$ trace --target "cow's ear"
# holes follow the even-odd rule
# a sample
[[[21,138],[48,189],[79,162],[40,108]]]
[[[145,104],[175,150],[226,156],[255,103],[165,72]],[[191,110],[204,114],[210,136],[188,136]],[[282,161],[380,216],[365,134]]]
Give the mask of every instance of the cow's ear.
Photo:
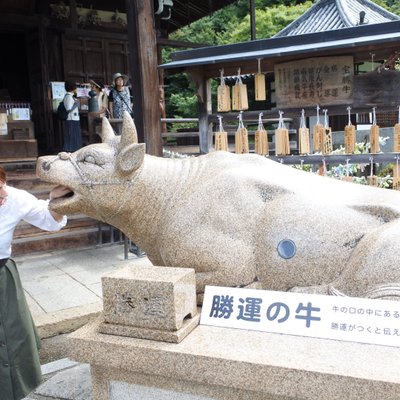
[[[144,142],[139,144],[133,144],[126,146],[118,153],[117,158],[117,168],[121,173],[126,174],[133,172],[140,167],[143,162],[144,157],[145,153],[145,146]]]

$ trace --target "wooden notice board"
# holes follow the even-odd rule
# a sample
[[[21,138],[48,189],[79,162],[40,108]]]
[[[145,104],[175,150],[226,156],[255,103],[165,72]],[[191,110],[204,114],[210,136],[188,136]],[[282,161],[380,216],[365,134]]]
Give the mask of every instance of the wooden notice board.
[[[353,56],[341,56],[339,57],[318,57],[278,64],[275,65],[275,76],[276,102],[278,108],[292,108],[309,107],[317,105],[332,105],[351,104],[352,102],[354,75]]]

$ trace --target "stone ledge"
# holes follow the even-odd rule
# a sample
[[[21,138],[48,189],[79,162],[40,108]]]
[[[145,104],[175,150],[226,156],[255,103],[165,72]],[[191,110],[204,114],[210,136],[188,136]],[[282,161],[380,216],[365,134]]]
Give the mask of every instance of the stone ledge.
[[[328,340],[215,327],[200,325],[180,343],[176,344],[108,335],[98,333],[98,327],[101,321],[96,320],[68,336],[69,344],[70,358],[103,369],[112,369],[131,374],[148,374],[150,383],[156,381],[155,376],[165,377],[171,380],[183,380],[189,382],[260,393],[262,398],[280,399],[325,400],[377,400],[398,400],[400,396],[400,376],[398,372],[398,365],[400,358],[400,348]]]
[[[131,326],[114,324],[102,322],[98,328],[100,333],[119,336],[129,337],[174,343],[179,343],[199,324],[200,318],[200,310],[194,317],[185,319],[181,328],[176,331],[149,329]]]
[[[41,339],[52,337],[64,333],[68,333],[72,332],[86,324],[90,321],[99,316],[102,311],[102,301],[82,306],[74,307],[67,309],[39,315],[33,316],[34,321]]]

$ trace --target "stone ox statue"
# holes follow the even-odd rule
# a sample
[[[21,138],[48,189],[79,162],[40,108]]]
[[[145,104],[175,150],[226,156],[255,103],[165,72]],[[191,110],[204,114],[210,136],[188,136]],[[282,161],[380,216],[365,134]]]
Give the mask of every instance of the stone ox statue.
[[[145,154],[145,145],[137,143],[137,133],[132,119],[125,114],[122,135],[116,137],[107,119],[102,120],[102,143],[89,145],[72,154],[66,153],[39,158],[37,168],[38,177],[52,183],[68,186],[71,190],[70,196],[50,202],[51,209],[59,213],[83,213],[117,227],[148,253],[149,260],[156,266],[190,267],[195,268],[198,294],[204,292],[205,285],[244,286],[251,285],[267,289],[284,291],[288,290],[376,298],[400,298],[400,192],[343,182],[294,169],[256,155],[237,155],[226,152],[216,152],[198,157],[182,159],[165,159]],[[281,240],[289,240],[294,252],[283,258],[277,248]]]

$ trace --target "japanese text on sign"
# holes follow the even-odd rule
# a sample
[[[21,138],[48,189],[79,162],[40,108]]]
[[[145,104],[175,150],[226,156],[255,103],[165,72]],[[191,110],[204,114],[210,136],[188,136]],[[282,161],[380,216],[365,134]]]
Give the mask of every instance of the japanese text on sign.
[[[400,347],[400,302],[384,300],[376,300],[357,298],[328,296],[286,292],[207,286],[205,293],[201,317],[201,324],[243,329],[304,336],[395,346]]]
[[[348,104],[352,102],[354,72],[353,63],[353,57],[349,56],[342,57],[320,57],[279,64],[275,65],[275,78],[276,96],[277,108],[284,108],[312,106],[317,104],[322,105],[329,105]]]

